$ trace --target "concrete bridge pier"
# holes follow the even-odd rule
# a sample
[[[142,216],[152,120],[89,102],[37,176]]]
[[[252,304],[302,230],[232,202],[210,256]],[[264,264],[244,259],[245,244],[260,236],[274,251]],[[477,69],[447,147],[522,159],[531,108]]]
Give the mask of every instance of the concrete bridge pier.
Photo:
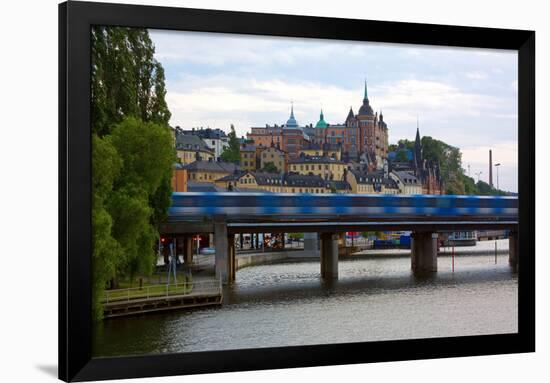
[[[509,235],[509,264],[512,268],[517,269],[519,264],[519,248],[518,233],[516,232],[510,232]]]
[[[185,265],[189,265],[192,264],[193,260],[193,236],[183,236],[183,260]]]
[[[334,233],[323,233],[320,235],[321,239],[321,277],[326,280],[333,280],[338,279],[338,235]]]
[[[229,235],[227,229],[227,222],[223,219],[214,219],[214,236],[215,258],[215,268],[216,278],[221,278],[222,283],[226,284],[234,281],[235,277],[235,252],[234,235]]]
[[[430,232],[413,232],[411,238],[411,266],[414,273],[426,273],[437,272],[437,244],[438,234]]]
[[[303,251],[304,256],[311,257],[318,257],[319,255],[319,234],[314,232],[308,232],[304,233],[304,253]]]

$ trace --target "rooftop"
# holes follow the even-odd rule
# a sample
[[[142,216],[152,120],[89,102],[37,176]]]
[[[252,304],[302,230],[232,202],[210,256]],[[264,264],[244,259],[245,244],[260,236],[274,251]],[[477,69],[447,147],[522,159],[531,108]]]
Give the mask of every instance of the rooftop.
[[[211,153],[213,153],[211,149],[209,149],[204,141],[199,137],[195,135],[191,134],[176,133],[176,150],[184,150],[205,151]]]
[[[210,160],[212,161],[205,161],[199,160],[201,161],[195,161],[191,163],[184,166],[185,169],[193,171],[219,172],[224,172],[233,173],[236,171],[241,170],[239,166],[235,164],[230,162],[218,161]]]

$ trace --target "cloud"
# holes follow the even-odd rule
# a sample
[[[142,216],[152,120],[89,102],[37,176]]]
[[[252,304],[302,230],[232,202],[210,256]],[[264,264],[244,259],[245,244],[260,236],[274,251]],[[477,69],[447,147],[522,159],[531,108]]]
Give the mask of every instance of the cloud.
[[[263,80],[254,78],[245,79],[228,75],[217,76],[183,76],[181,80],[170,87],[167,97],[169,106],[173,114],[172,123],[184,126],[189,125],[198,126],[207,121],[215,125],[228,126],[238,116],[242,116],[254,126],[262,126],[266,124],[283,123],[288,116],[290,101],[294,101],[296,117],[302,125],[316,122],[322,106],[326,120],[330,123],[343,123],[351,105],[356,113],[362,101],[362,91],[360,87],[349,88],[315,82],[293,81],[277,78]],[[433,126],[461,124],[469,120],[484,125],[483,120],[488,117],[509,120],[511,124],[515,123],[517,115],[514,101],[493,96],[466,92],[447,84],[434,81],[403,80],[369,87],[371,106],[377,111],[383,108],[385,119],[390,126],[406,129],[413,135],[417,117],[430,135]],[[463,145],[465,137],[468,142],[472,137],[464,136],[462,131],[453,133],[459,136],[455,145]],[[394,139],[401,138],[403,132],[397,132]],[[240,123],[244,133],[248,127]],[[394,132],[390,131],[390,142]],[[452,129],[445,132],[452,135]]]
[[[479,71],[471,71],[473,72],[469,72],[465,73],[465,75],[468,79],[477,80],[483,80],[488,78],[488,76],[486,73]]]
[[[322,106],[327,123],[343,123],[351,105],[356,113],[363,99],[363,78],[368,77],[370,102],[375,111],[383,110],[389,129],[390,143],[402,138],[414,139],[418,117],[422,135],[430,135],[462,149],[465,160],[473,166],[483,169],[489,142],[494,144],[495,155],[502,151],[502,169],[505,179],[515,165],[508,160],[517,147],[517,55],[497,50],[463,49],[395,44],[382,44],[309,39],[297,39],[205,33],[152,31],[151,35],[156,47],[156,56],[166,68],[167,101],[172,114],[171,124],[186,128],[204,126],[217,127],[228,130],[230,124],[234,124],[239,135],[245,135],[251,126],[263,126],[267,124],[283,124],[288,118],[291,99],[294,103],[295,116],[301,125],[316,124]],[[518,177],[509,176],[511,190]]]

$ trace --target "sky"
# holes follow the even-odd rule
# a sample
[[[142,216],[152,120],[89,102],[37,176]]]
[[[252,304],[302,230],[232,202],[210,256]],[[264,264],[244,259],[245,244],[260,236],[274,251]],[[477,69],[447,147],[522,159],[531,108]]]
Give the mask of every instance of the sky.
[[[252,126],[284,124],[289,117],[291,101],[299,125],[316,124],[322,107],[325,120],[331,124],[343,123],[351,106],[356,113],[362,103],[365,79],[367,81],[369,101],[375,111],[381,111],[388,126],[389,143],[395,143],[401,138],[414,139],[418,122],[421,135],[428,135],[461,149],[463,166],[468,175],[489,182],[488,150],[493,150],[493,164],[499,163],[499,188],[517,193],[517,53],[513,51],[328,40],[237,35],[210,33],[150,30],[150,34],[156,49],[155,56],[165,69],[168,107],[172,113],[170,124],[187,129],[194,127],[220,128],[229,133],[230,124],[234,125],[239,136],[245,136]],[[497,183],[495,170],[492,182]]]

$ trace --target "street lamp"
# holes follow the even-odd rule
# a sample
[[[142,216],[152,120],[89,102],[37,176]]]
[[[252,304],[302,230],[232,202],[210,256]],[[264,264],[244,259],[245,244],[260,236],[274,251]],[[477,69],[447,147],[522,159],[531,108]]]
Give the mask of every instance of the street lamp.
[[[501,163],[498,163],[494,165],[496,167],[497,171],[497,190],[501,190],[499,188],[499,168],[501,165]]]
[[[475,174],[477,177],[477,181],[479,184],[479,178],[482,173],[482,171],[478,172],[475,173]]]

